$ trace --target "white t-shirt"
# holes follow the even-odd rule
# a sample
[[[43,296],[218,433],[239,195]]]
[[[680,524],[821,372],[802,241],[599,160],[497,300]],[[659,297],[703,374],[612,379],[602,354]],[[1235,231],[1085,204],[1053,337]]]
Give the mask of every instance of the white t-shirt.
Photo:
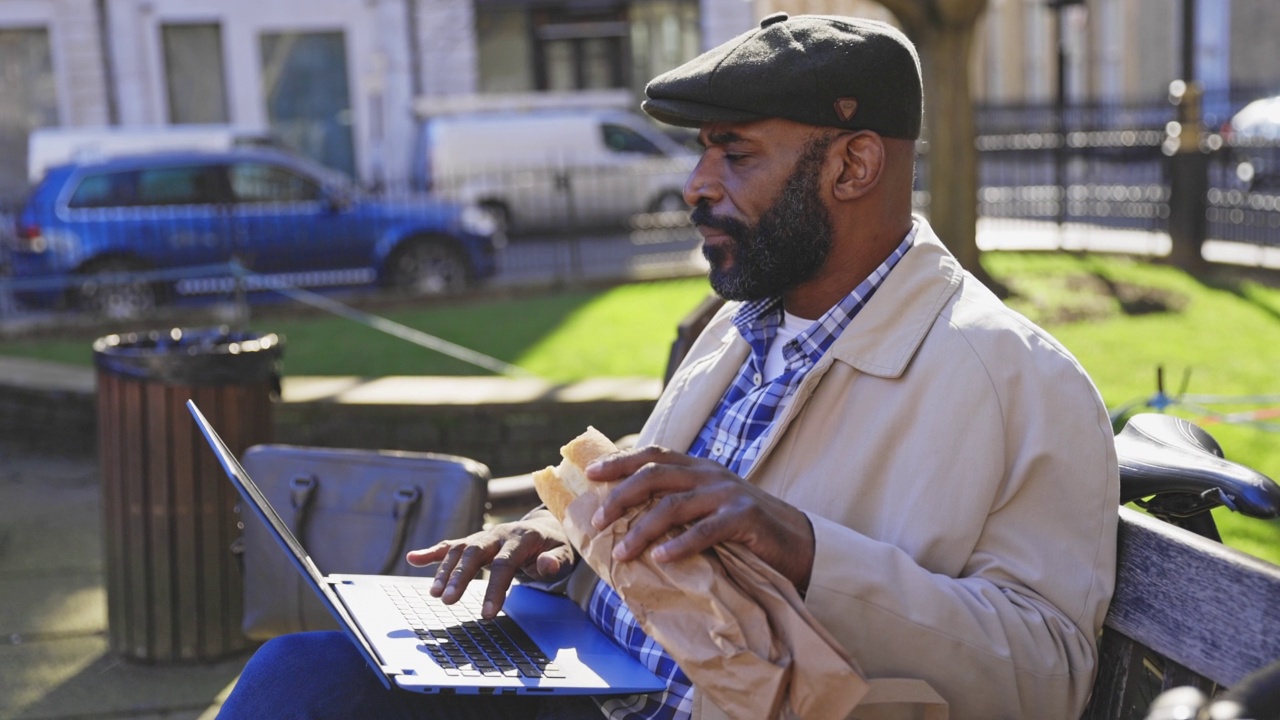
[[[815,321],[799,317],[784,311],[782,320],[766,356],[763,377],[765,381],[771,380],[782,374],[786,368],[786,361],[783,354],[784,346],[802,332],[810,327]]]

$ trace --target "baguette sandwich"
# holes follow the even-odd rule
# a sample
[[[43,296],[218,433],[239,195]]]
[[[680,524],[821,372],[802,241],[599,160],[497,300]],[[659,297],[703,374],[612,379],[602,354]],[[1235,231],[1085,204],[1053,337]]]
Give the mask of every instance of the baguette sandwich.
[[[868,688],[849,658],[806,609],[793,585],[761,560],[733,542],[719,545],[711,550],[670,563],[657,563],[649,553],[628,562],[613,561],[612,551],[639,515],[651,507],[655,499],[632,508],[599,532],[590,524],[594,512],[604,503],[614,483],[592,482],[584,475],[587,465],[619,449],[597,429],[590,428],[561,448],[562,462],[533,474],[539,498],[560,521],[571,544],[596,576],[614,589],[649,636],[665,648],[698,689],[724,713],[733,718],[804,718],[808,720],[844,720]]]
[[[557,518],[563,522],[567,506],[575,499],[590,489],[592,484],[585,475],[585,468],[592,462],[618,450],[615,444],[605,435],[593,427],[588,427],[586,431],[561,448],[562,462],[556,467],[548,467],[534,473],[533,478],[538,496]]]

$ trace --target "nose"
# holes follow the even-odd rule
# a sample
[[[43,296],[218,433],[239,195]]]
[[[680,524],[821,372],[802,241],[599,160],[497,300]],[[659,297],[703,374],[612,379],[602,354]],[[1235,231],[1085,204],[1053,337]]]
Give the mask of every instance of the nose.
[[[683,199],[689,206],[694,207],[703,199],[713,204],[720,199],[722,188],[719,180],[712,171],[706,153],[704,153],[692,171],[683,189]]]

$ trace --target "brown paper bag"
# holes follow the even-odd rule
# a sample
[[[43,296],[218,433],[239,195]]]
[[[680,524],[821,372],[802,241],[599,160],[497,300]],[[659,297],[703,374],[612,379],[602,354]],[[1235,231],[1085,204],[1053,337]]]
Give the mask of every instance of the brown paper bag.
[[[608,489],[601,485],[579,496],[568,507],[563,523],[571,542],[598,576],[616,590],[646,632],[674,658],[700,692],[731,718],[804,718],[808,720],[845,719],[868,691],[868,685],[852,661],[806,609],[793,584],[739,544],[723,543],[697,556],[672,563],[658,563],[647,553],[633,561],[616,564],[610,553],[645,506],[638,507],[597,534],[590,521]]]

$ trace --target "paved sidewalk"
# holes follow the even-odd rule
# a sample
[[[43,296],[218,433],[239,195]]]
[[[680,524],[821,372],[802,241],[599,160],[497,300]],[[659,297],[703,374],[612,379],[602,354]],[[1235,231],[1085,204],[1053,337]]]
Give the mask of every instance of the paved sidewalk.
[[[0,636],[8,640],[0,645],[0,720],[98,719],[189,720],[215,717],[221,694],[234,681],[248,655],[215,664],[149,666],[126,661],[108,651],[106,629],[106,599],[103,584],[101,509],[97,465],[92,459],[66,459],[34,456],[0,444]]]

